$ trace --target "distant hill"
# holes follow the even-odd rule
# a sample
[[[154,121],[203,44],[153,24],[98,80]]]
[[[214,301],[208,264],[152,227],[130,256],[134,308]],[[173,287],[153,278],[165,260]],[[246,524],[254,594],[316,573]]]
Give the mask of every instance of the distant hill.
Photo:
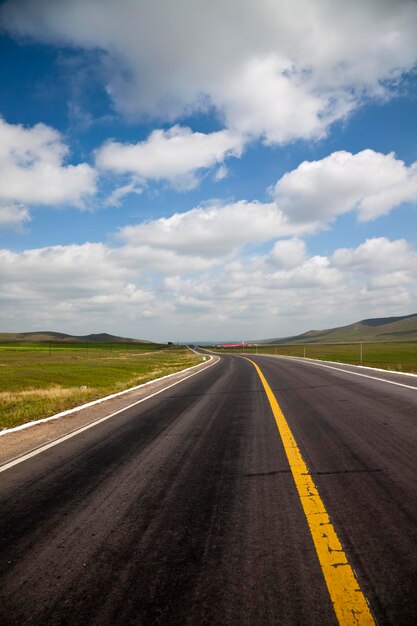
[[[417,313],[399,317],[376,318],[366,319],[349,325],[323,330],[311,330],[300,335],[285,338],[264,340],[258,343],[280,344],[285,343],[313,343],[336,342],[371,341],[417,341]]]
[[[147,344],[153,343],[145,340],[127,338],[111,335],[106,333],[92,334],[81,336],[77,336],[50,331],[42,331],[38,332],[12,333],[0,333],[0,341],[5,342],[16,342],[39,343],[51,342],[74,343],[134,343]]]

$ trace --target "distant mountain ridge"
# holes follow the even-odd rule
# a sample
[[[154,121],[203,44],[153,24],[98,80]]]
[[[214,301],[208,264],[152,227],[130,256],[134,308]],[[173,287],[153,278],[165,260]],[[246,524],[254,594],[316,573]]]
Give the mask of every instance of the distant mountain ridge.
[[[283,338],[263,340],[257,343],[268,343],[272,344],[293,343],[348,342],[359,341],[417,341],[417,313],[408,315],[395,317],[365,319],[349,325],[321,330],[311,330],[299,335]]]
[[[37,331],[35,332],[13,333],[0,333],[0,341],[9,342],[9,341],[35,343],[53,342],[72,343],[78,343],[82,342],[91,343],[138,343],[142,344],[153,343],[147,340],[127,338],[116,336],[106,333],[91,334],[82,336],[77,336],[51,331]]]

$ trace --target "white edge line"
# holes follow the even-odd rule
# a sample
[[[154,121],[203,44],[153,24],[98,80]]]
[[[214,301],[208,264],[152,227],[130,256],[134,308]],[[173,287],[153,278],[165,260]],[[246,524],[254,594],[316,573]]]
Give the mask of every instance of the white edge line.
[[[2,429],[0,432],[0,437],[4,435],[22,430],[39,424],[48,422],[80,411],[103,402],[126,394],[146,386],[163,380],[198,367],[204,364],[204,360],[203,362],[194,366],[154,379],[133,387],[98,399],[73,408],[61,412],[46,418],[36,420],[8,429]]]
[[[298,362],[302,362],[334,370],[352,375],[368,378],[372,380],[403,387],[417,391],[417,387],[410,385],[393,381],[356,372],[324,364],[308,358],[304,359],[285,355],[257,355],[260,356],[271,356],[274,358],[286,358],[294,360]],[[351,367],[360,367],[349,364],[345,364]],[[376,370],[381,371],[391,373],[389,370]],[[375,369],[373,368],[367,368],[370,369]]]
[[[45,451],[107,420],[137,405],[146,401],[159,394],[208,369],[220,361],[220,357],[205,368],[192,373],[178,381],[175,382],[129,405],[111,413],[71,432],[49,443],[39,447],[34,450],[0,466],[0,473]]]
[[[324,359],[316,359],[309,357],[291,356],[291,355],[259,353],[260,354],[252,353],[238,353],[242,355],[248,354],[250,355],[252,354],[256,356],[264,356],[280,358],[285,358],[297,360],[302,362],[305,361],[309,361],[314,363],[319,361],[324,363],[328,363],[342,365],[348,367],[352,367],[359,368],[371,371],[376,371],[399,376],[405,376],[417,378],[417,374],[409,372],[400,372],[400,371],[361,365],[336,361],[331,361]],[[318,344],[311,344],[314,345],[320,345]],[[227,354],[233,354],[231,353],[224,353]],[[221,352],[216,354],[222,354]]]
[[[369,366],[359,365],[349,363],[345,363],[336,361],[331,361],[323,359],[323,360],[320,359],[321,362],[334,364],[363,369],[367,370],[372,371],[382,372],[387,374],[401,376],[405,376],[417,378],[417,374],[409,372],[402,372],[395,370],[391,370],[382,368],[378,368]],[[305,357],[305,360],[311,361],[316,362],[319,360],[308,357]],[[300,359],[304,360],[304,358],[300,357],[290,357],[300,360]]]

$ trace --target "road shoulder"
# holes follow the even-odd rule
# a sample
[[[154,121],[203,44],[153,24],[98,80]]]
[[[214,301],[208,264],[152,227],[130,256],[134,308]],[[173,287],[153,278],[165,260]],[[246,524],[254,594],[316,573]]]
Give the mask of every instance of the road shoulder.
[[[107,397],[83,408],[76,407],[58,418],[35,424],[20,430],[13,429],[2,431],[0,438],[0,467],[14,460],[82,428],[113,414],[116,420],[119,413],[133,404],[143,401],[184,380],[205,370],[218,362],[219,357],[213,357],[206,361],[190,368],[169,375],[161,379],[150,381],[125,393]]]

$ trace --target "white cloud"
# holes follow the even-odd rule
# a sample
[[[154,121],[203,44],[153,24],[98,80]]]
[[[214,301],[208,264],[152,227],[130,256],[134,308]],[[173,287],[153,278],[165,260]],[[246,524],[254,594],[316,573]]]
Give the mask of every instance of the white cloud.
[[[355,154],[344,151],[335,152],[320,161],[303,162],[294,170],[284,175],[277,183],[272,192],[275,201],[291,222],[298,223],[320,222],[325,223],[344,213],[356,210],[361,220],[370,220],[386,213],[402,203],[417,203],[417,163],[408,167],[392,153],[385,155],[368,149]]]
[[[225,165],[221,165],[214,174],[213,179],[217,182],[222,180],[227,177],[229,173],[227,168]]]
[[[82,296],[86,287],[90,291],[98,290],[109,285],[112,281],[129,278],[129,270],[122,265],[114,262],[114,251],[103,244],[95,244],[87,243],[82,245],[56,246],[27,250],[21,253],[16,253],[6,250],[1,250],[1,265],[5,275],[11,283],[18,283],[27,278],[36,277],[36,283],[47,290],[64,293],[69,289],[75,289]],[[76,281],[71,280],[76,275]]]
[[[372,276],[382,274],[386,275],[398,272],[411,272],[417,277],[417,255],[415,250],[403,239],[392,241],[385,237],[377,237],[367,240],[356,248],[342,248],[337,250],[332,257],[332,261],[335,266],[341,269],[352,272],[360,272],[364,274]]]
[[[223,111],[226,124],[245,137],[264,137],[266,142],[282,144],[301,137],[306,139],[322,137],[325,133],[327,126],[337,115],[325,114],[326,105],[323,98],[308,89],[308,83],[292,75],[291,64],[272,57],[251,59],[246,66],[241,68],[238,74],[234,75],[216,89],[217,94],[215,99]]]
[[[116,319],[119,307],[127,317],[140,318],[141,307],[148,306],[154,301],[154,295],[143,287],[143,278],[139,267],[134,269],[125,266],[119,256],[118,250],[99,244],[88,243],[81,245],[58,246],[29,250],[17,254],[7,250],[0,250],[1,281],[0,316],[2,327],[39,328],[72,328],[84,332],[86,319],[94,330],[96,322],[100,327],[109,327],[110,314]]]
[[[43,124],[37,124],[31,128],[10,124],[0,118],[0,203],[4,205],[29,204],[53,205],[70,204],[83,208],[85,198],[96,192],[96,176],[94,170],[86,163],[75,165],[64,165],[64,160],[68,155],[68,149],[57,131]]]
[[[30,217],[29,210],[25,206],[13,204],[3,205],[0,204],[0,231],[5,230],[20,230],[23,224],[30,221]]]
[[[340,286],[341,274],[336,268],[332,267],[327,257],[317,255],[306,259],[299,266],[284,270],[280,270],[268,276],[268,278],[275,287],[296,290],[302,289],[310,291],[320,287],[325,287],[330,288]]]
[[[241,133],[264,136],[267,142],[286,142],[298,137],[321,137],[332,121],[343,117],[368,97],[390,95],[390,84],[415,65],[417,58],[417,6],[413,0],[354,0],[350,2],[343,0],[283,0],[279,2],[243,0],[238,4],[218,1],[191,3],[187,0],[168,3],[158,0],[73,0],[69,2],[57,2],[53,0],[12,0],[4,4],[0,13],[1,22],[10,32],[47,41],[99,51],[108,55],[110,68],[106,88],[119,110],[129,115],[155,116],[167,120],[174,120],[193,112],[215,108],[231,128]]]
[[[145,270],[150,270],[161,275],[171,275],[192,274],[199,273],[221,264],[223,257],[206,257],[200,254],[199,251],[189,252],[180,249],[175,250],[171,249],[162,249],[156,246],[148,245],[146,241],[142,241],[132,245],[125,245],[118,249],[118,256],[121,262],[128,268],[141,268]]]
[[[356,248],[343,248],[336,250],[332,257],[332,264],[343,272],[349,282],[362,282],[370,292],[397,291],[403,295],[415,291],[417,275],[417,252],[415,248],[403,239],[392,241],[385,237],[376,237],[367,240]]]
[[[122,203],[122,199],[126,196],[132,194],[141,195],[143,191],[143,188],[140,181],[137,181],[134,177],[130,182],[124,185],[118,187],[114,189],[104,203],[104,206],[114,206],[119,207]]]
[[[206,257],[217,257],[225,256],[250,243],[260,243],[292,234],[297,230],[297,226],[289,226],[284,215],[274,203],[263,203],[242,201],[231,204],[201,207],[182,213],[177,213],[167,218],[162,218],[121,229],[118,237],[132,245],[147,245],[160,249],[179,251],[183,254]]]
[[[99,168],[110,170],[119,174],[128,173],[134,174],[144,179],[166,179],[176,186],[187,188],[191,188],[198,183],[194,173],[203,168],[209,168],[221,162],[229,156],[240,156],[242,148],[242,139],[226,130],[206,134],[198,132],[193,132],[189,129],[176,125],[166,131],[159,129],[152,132],[147,140],[134,144],[124,144],[110,140],[96,152],[96,163]]]
[[[281,240],[276,242],[268,256],[268,262],[274,267],[287,269],[296,267],[302,264],[306,258],[307,255],[305,242],[299,239],[289,239],[287,240]]]
[[[153,248],[204,258],[223,258],[250,244],[259,244],[279,238],[292,237],[315,232],[327,227],[328,223],[344,213],[356,211],[361,219],[374,218],[387,212],[403,202],[417,202],[417,165],[406,166],[392,154],[384,155],[368,149],[355,155],[345,152],[336,152],[320,161],[302,163],[299,167],[283,176],[277,183],[272,191],[273,201],[268,203],[241,201],[224,205],[215,203],[170,216],[122,228],[119,233],[119,238],[133,246],[147,245]],[[278,243],[269,257],[269,262],[289,268],[293,256],[297,263],[303,259],[304,251],[302,242],[295,240]]]
[[[417,301],[417,249],[402,240],[391,241],[382,237],[365,242],[356,248],[338,250],[331,256],[310,256],[301,240],[276,241],[270,253],[251,259],[239,254],[232,262],[212,264],[210,259],[199,267],[194,267],[195,259],[179,251],[171,252],[150,245],[141,249],[130,246],[114,247],[102,244],[59,246],[15,253],[0,249],[1,284],[0,295],[0,319],[5,330],[24,330],[38,328],[54,328],[82,333],[99,329],[137,337],[160,339],[220,338],[224,337],[255,338],[290,335],[313,327],[322,328],[349,322],[366,317],[413,312]],[[155,264],[159,254],[172,254],[172,275],[163,277]],[[273,266],[271,260],[279,250],[285,263],[291,256],[292,264]]]
[[[224,266],[221,271],[207,272],[200,276],[183,278],[177,277],[166,279],[164,285],[174,303],[181,302],[181,309],[174,316],[187,317],[187,327],[191,333],[193,326],[193,310],[199,309],[198,323],[204,330],[204,336],[246,338],[282,337],[315,328],[324,328],[352,322],[365,317],[380,316],[382,311],[386,314],[400,315],[415,310],[417,300],[416,249],[402,241],[392,241],[375,239],[349,251],[353,257],[363,256],[363,249],[367,248],[367,263],[361,272],[335,261],[338,256],[338,250],[333,257],[304,255],[298,266],[271,272],[268,253],[265,257],[249,260],[242,257]],[[396,269],[386,258],[383,264],[386,274],[381,271],[381,257],[388,252],[397,253]],[[201,331],[196,330],[197,336],[203,336]],[[275,247],[285,243],[277,241]]]

